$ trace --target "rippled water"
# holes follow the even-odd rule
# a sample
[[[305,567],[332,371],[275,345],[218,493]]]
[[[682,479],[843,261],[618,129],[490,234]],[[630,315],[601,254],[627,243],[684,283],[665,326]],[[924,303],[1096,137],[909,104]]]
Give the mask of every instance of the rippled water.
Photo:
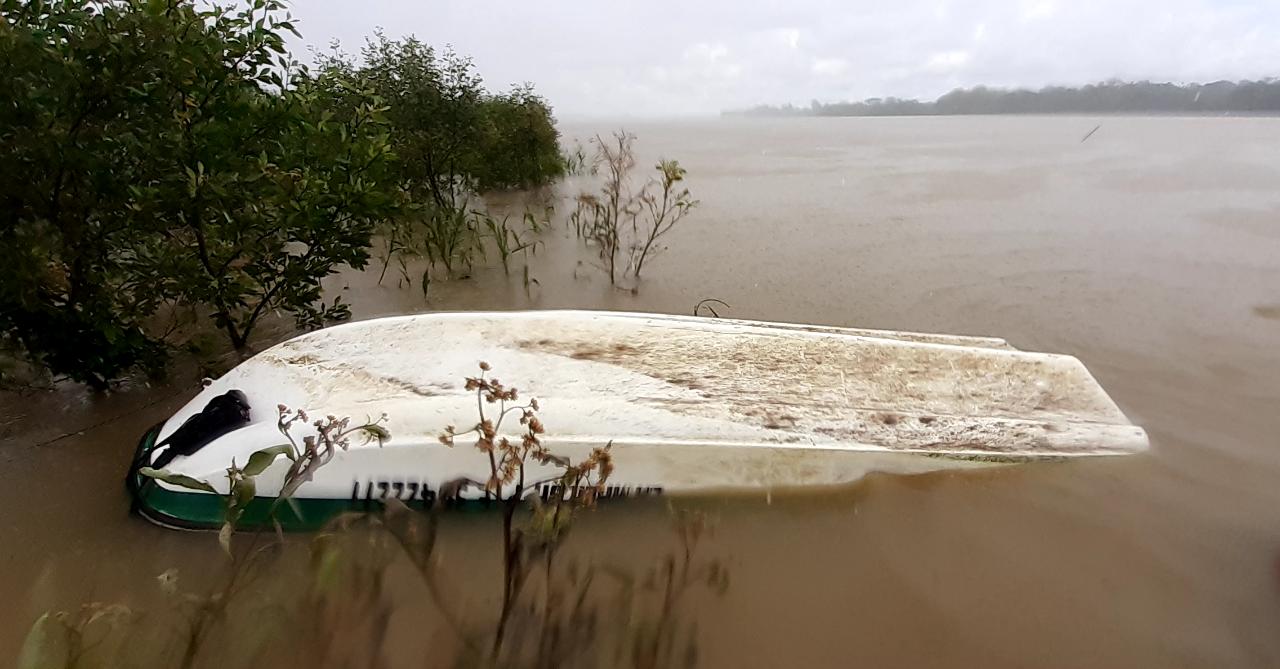
[[[1078,356],[1152,441],[1152,453],[1132,458],[902,477],[876,476],[846,490],[758,499],[699,500],[719,523],[707,550],[728,559],[733,583],[725,596],[696,602],[701,658],[709,666],[926,666],[985,667],[1278,666],[1280,656],[1280,119],[1105,118],[1094,137],[1080,140],[1100,119],[1077,117],[718,120],[631,124],[645,165],[660,156],[679,158],[702,205],[674,234],[635,293],[613,290],[561,226],[530,266],[534,287],[493,268],[421,290],[376,284],[376,275],[342,275],[332,283],[356,305],[357,317],[440,309],[599,308],[685,313],[704,296],[724,299],[735,317],[1005,337],[1018,347]],[[129,599],[169,565],[195,570],[209,558],[210,536],[167,532],[130,517],[120,478],[137,436],[195,393],[185,377],[155,388],[134,387],[101,399],[70,389],[38,396],[0,398],[0,597],[0,657],[9,657],[37,612],[92,599]],[[571,545],[584,560],[635,560],[670,547],[662,509],[639,505],[602,509]],[[567,139],[610,130],[613,124],[565,124]],[[469,571],[460,549],[443,559],[461,573]],[[463,531],[475,548],[493,538]]]

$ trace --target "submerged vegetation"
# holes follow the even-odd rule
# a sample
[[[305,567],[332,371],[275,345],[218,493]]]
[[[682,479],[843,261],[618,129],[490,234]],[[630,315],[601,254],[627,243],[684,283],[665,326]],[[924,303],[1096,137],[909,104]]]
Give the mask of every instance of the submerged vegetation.
[[[501,667],[632,667],[644,669],[697,664],[696,634],[685,618],[696,590],[722,594],[728,588],[728,572],[720,560],[702,558],[698,550],[709,529],[705,517],[692,512],[674,512],[677,549],[639,574],[625,568],[583,563],[563,555],[572,528],[602,493],[614,466],[608,445],[596,448],[577,464],[545,447],[536,398],[517,404],[518,391],[489,376],[489,365],[480,362],[481,373],[464,381],[479,403],[477,422],[467,429],[444,428],[438,447],[456,448],[460,438],[473,438],[477,456],[488,463],[486,480],[460,479],[444,485],[424,509],[412,509],[392,496],[380,513],[339,517],[312,540],[302,563],[281,535],[239,531],[238,520],[256,492],[256,477],[283,458],[289,462],[283,485],[268,514],[289,513],[291,495],[357,435],[382,443],[391,438],[381,419],[356,426],[347,418],[309,419],[305,412],[280,406],[278,427],[286,443],[256,452],[243,465],[229,467],[225,522],[218,538],[225,568],[206,591],[184,591],[177,570],[170,569],[157,578],[166,609],[149,613],[117,604],[90,603],[77,612],[50,612],[34,621],[18,663],[31,669],[80,666],[253,667],[290,666],[385,667],[389,622],[399,601],[426,598],[448,645],[428,648],[430,666]],[[448,597],[439,512],[471,490],[500,510],[502,551],[498,603],[491,614],[479,614]],[[205,493],[216,494],[213,484],[161,471],[144,470],[145,475]],[[389,586],[391,571],[408,567],[419,593]],[[503,435],[508,418],[520,424],[516,435]],[[553,474],[534,479],[533,465]],[[309,564],[299,580],[293,565]]]
[[[8,270],[0,277],[0,326],[27,357],[55,373],[99,386],[133,368],[159,369],[165,349],[151,321],[185,307],[208,313],[236,347],[243,346],[262,315],[277,309],[311,322],[343,314],[342,307],[317,305],[320,279],[340,265],[362,266],[374,224],[395,206],[395,193],[384,186],[390,155],[382,109],[364,91],[349,89],[363,100],[341,119],[326,110],[334,91],[349,84],[313,77],[285,52],[283,35],[294,28],[276,0],[258,0],[239,12],[184,2],[90,1],[6,2],[0,5],[0,78],[8,103],[0,111],[0,197],[5,218],[0,240]]]
[[[607,140],[599,136],[594,137],[595,152],[593,170],[603,175],[603,182],[598,192],[583,192],[576,198],[576,208],[569,218],[576,234],[596,246],[603,266],[612,285],[625,278],[639,279],[646,260],[658,254],[664,248],[657,243],[699,203],[683,185],[686,172],[675,160],[660,160],[655,167],[658,174],[638,187],[634,185],[632,175],[636,162],[634,151],[635,135],[619,130]]]
[[[0,344],[12,354],[52,374],[100,387],[134,370],[161,372],[180,326],[211,320],[234,348],[246,347],[256,326],[270,313],[290,314],[304,328],[350,316],[345,303],[321,301],[321,280],[343,267],[364,268],[380,232],[388,259],[401,253],[421,254],[451,271],[481,253],[487,213],[469,203],[485,190],[544,187],[566,171],[550,108],[528,85],[490,94],[468,59],[417,42],[376,36],[365,47],[360,65],[336,52],[306,68],[286,52],[284,35],[296,31],[280,0],[255,0],[237,9],[180,0],[0,0],[0,135],[0,261]],[[502,259],[530,245],[504,232],[500,242]]]
[[[674,226],[697,204],[683,185],[685,170],[675,161],[663,160],[643,186],[632,185],[634,136],[619,131],[608,141],[595,137],[593,158],[580,144],[562,152],[550,106],[527,84],[492,93],[467,57],[417,41],[374,35],[354,58],[335,47],[306,67],[285,49],[285,34],[297,34],[281,0],[254,0],[235,9],[185,0],[0,0],[0,117],[0,285],[0,383],[24,369],[101,388],[135,371],[162,374],[174,347],[207,350],[211,327],[234,349],[245,349],[264,320],[284,315],[307,330],[351,317],[340,296],[325,298],[321,280],[345,268],[362,269],[374,258],[382,281],[394,264],[400,284],[428,289],[433,278],[468,276],[476,263],[494,258],[509,275],[512,257],[534,254],[555,213],[555,197],[543,191],[566,175],[604,174],[601,191],[579,195],[570,222],[579,236],[597,249],[611,283],[638,278]],[[492,213],[482,200],[485,193],[515,189],[540,192],[544,215]],[[522,275],[526,290],[534,282],[526,262]]]
[[[558,136],[549,105],[527,84],[497,95],[486,91],[470,60],[449,50],[441,52],[413,38],[393,40],[379,34],[366,43],[357,59],[336,50],[321,58],[317,67],[336,81],[353,82],[358,89],[367,90],[382,104],[393,132],[390,141],[394,154],[394,183],[405,199],[402,207],[381,221],[378,232],[385,241],[383,264],[398,263],[405,280],[410,280],[406,261],[419,258],[443,268],[447,276],[472,264],[485,253],[486,238],[496,246],[505,270],[510,255],[533,245],[520,240],[518,232],[484,210],[478,194],[494,191],[544,188],[565,174],[567,159],[561,155]],[[347,115],[360,98],[345,98],[342,113]],[[420,281],[424,289],[431,277],[424,272]]]

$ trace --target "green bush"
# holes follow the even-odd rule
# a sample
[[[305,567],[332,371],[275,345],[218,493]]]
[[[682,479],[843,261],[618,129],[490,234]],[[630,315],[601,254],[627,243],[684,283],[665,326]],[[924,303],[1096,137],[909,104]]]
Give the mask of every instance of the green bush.
[[[339,77],[373,93],[384,105],[386,118],[395,129],[390,141],[395,158],[390,169],[407,203],[380,227],[380,235],[387,240],[386,266],[396,257],[407,280],[406,257],[423,257],[432,265],[440,263],[450,275],[456,267],[470,266],[476,254],[483,254],[484,213],[476,208],[475,195],[489,191],[536,188],[548,185],[564,175],[566,162],[559,148],[559,137],[549,105],[527,83],[504,93],[488,93],[470,60],[449,50],[439,51],[411,37],[395,41],[378,33],[363,46],[359,60],[335,50],[322,58],[318,67],[330,76]],[[345,113],[352,101],[335,96],[336,113]]]
[[[53,372],[99,387],[134,368],[160,369],[166,348],[145,326],[160,312],[184,304],[208,310],[235,347],[243,347],[260,316],[276,309],[294,313],[304,325],[344,314],[343,306],[318,304],[321,279],[343,264],[359,267],[367,260],[374,223],[389,214],[399,193],[385,172],[390,146],[382,109],[371,95],[328,72],[313,78],[286,53],[282,34],[294,29],[277,0],[256,0],[240,11],[183,1],[105,0],[0,1],[0,159],[0,263],[0,329],[28,360]],[[342,97],[346,112],[336,115],[334,99]]]
[[[535,188],[547,185],[565,174],[566,162],[559,149],[559,137],[550,108],[546,101],[535,93],[531,85],[525,84],[504,94],[494,95],[484,100],[481,106],[484,131],[473,168],[476,186],[482,192],[486,191]]]
[[[133,249],[160,231],[148,228],[137,216],[135,186],[149,181],[162,154],[153,138],[163,131],[173,106],[154,92],[169,64],[158,50],[140,47],[171,37],[179,26],[167,13],[138,4],[0,1],[0,106],[0,264],[0,327],[31,360],[54,371],[100,387],[109,379],[136,365],[157,369],[163,348],[143,331],[142,321],[158,308],[161,295],[150,282],[137,280]]]
[[[295,31],[279,0],[252,0],[233,9],[187,0],[0,0],[0,248],[0,352],[14,352],[39,368],[99,387],[135,369],[162,371],[169,342],[156,334],[159,319],[190,310],[207,315],[235,348],[243,348],[265,314],[287,312],[304,328],[350,315],[345,304],[321,302],[321,279],[344,266],[364,267],[375,233],[385,236],[392,251],[423,255],[451,270],[483,252],[481,214],[471,208],[472,196],[485,190],[540,187],[564,174],[551,108],[527,84],[501,94],[488,93],[469,59],[409,39],[392,41],[379,34],[365,45],[360,63],[335,52],[310,71],[290,58],[283,35]]]
[[[527,83],[504,93],[488,93],[471,60],[450,50],[440,52],[412,37],[394,41],[379,33],[367,41],[358,61],[335,50],[321,59],[320,68],[327,73],[339,74],[374,93],[385,105],[387,118],[396,131],[391,137],[401,184],[417,203],[432,203],[441,208],[459,208],[470,193],[545,186],[564,175],[565,166],[551,108]]]

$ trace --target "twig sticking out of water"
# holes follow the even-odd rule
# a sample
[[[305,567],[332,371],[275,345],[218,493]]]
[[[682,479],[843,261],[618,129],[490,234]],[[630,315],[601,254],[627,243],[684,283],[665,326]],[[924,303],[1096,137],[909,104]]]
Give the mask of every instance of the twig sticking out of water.
[[[1092,137],[1102,126],[1102,124],[1098,124],[1082,138],[1080,143],[1083,143]]]
[[[700,316],[704,310],[710,313],[712,317],[719,319],[720,315],[716,310],[714,305],[718,304],[727,309],[732,307],[724,301],[714,298],[707,298],[698,302],[693,310],[692,315],[696,316]]]

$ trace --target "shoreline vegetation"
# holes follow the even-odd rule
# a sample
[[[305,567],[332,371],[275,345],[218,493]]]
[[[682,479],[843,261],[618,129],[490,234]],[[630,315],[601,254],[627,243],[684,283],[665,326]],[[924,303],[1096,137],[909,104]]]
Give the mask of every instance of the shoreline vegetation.
[[[609,177],[604,192],[585,191],[576,200],[578,240],[601,255],[598,266],[613,282],[638,279],[644,263],[665,249],[664,235],[697,204],[683,185],[685,172],[675,160],[661,160],[639,186],[631,183],[631,139],[614,149],[598,136],[588,147],[563,147],[550,104],[527,82],[502,91],[488,88],[469,57],[407,37],[391,39],[376,31],[354,56],[335,46],[303,65],[286,49],[286,34],[300,36],[282,0],[252,0],[235,8],[182,0],[0,0],[0,98],[13,102],[0,106],[0,261],[9,269],[0,275],[0,388],[33,388],[36,381],[71,380],[101,391],[135,372],[161,378],[176,351],[200,356],[224,346],[246,352],[263,323],[283,316],[303,331],[350,318],[350,305],[323,290],[322,280],[346,268],[380,270],[380,277],[426,291],[433,280],[468,277],[476,264],[493,262],[510,274],[512,256],[535,254],[563,196],[554,190],[568,176]],[[489,208],[484,196],[514,190],[539,196],[537,210],[503,214]]]
[[[249,0],[229,8],[193,0],[0,0],[0,264],[0,391],[77,383],[102,392],[139,373],[161,377],[176,352],[194,359],[217,349],[248,353],[268,322],[284,319],[303,331],[350,318],[350,307],[321,283],[346,268],[371,271],[404,287],[467,277],[481,262],[510,273],[510,257],[536,252],[561,200],[577,208],[560,216],[613,284],[635,282],[667,245],[666,234],[696,206],[678,161],[661,158],[642,178],[626,131],[563,148],[551,107],[528,83],[499,92],[487,87],[469,58],[416,40],[373,34],[355,57],[335,46],[304,66],[286,50],[285,34],[298,34],[282,0]],[[694,596],[724,594],[729,578],[722,562],[695,553],[709,526],[701,514],[673,509],[674,547],[639,569],[602,562],[566,549],[569,531],[604,492],[613,463],[606,443],[575,463],[544,448],[537,402],[500,383],[481,361],[479,376],[464,378],[479,407],[475,423],[440,427],[440,449],[466,438],[491,465],[487,481],[455,480],[429,508],[409,509],[388,498],[375,513],[338,517],[306,545],[269,531],[236,531],[258,493],[256,478],[272,466],[287,469],[270,516],[355,437],[388,442],[387,419],[309,418],[305,409],[277,406],[280,442],[229,466],[218,552],[159,574],[158,593],[136,592],[124,600],[49,611],[34,619],[18,656],[19,667],[382,667],[422,636],[445,642],[422,656],[427,665],[529,668],[619,666],[641,669],[697,664]],[[488,556],[469,552],[445,563],[455,540],[436,540],[445,503],[468,486],[481,489],[501,520],[500,580],[461,593],[444,576],[483,571]],[[392,637],[388,622],[408,609],[401,594],[407,586],[435,612],[408,635]],[[505,213],[484,198],[503,191],[533,194],[539,210]],[[142,466],[138,473],[217,496],[212,483]],[[525,462],[555,467],[554,478],[525,481]],[[500,591],[500,607],[488,608],[493,590]],[[392,580],[406,569],[421,579]],[[557,186],[581,188],[575,199]]]
[[[292,317],[303,330],[350,317],[340,297],[326,301],[320,281],[343,267],[367,267],[379,237],[405,242],[394,252],[422,254],[452,270],[452,262],[478,252],[485,213],[470,201],[485,191],[546,187],[566,171],[550,106],[526,84],[504,92],[488,89],[468,58],[408,38],[391,40],[378,33],[366,41],[359,62],[335,48],[307,67],[288,53],[284,36],[298,33],[282,1],[254,0],[236,9],[182,0],[43,0],[0,2],[0,97],[13,102],[0,108],[0,197],[5,223],[0,229],[0,259],[10,270],[0,275],[0,358],[0,372],[24,365],[101,390],[134,370],[160,376],[172,352],[221,331],[234,349],[245,350],[257,326],[276,313]]]
[[[812,117],[1073,114],[1239,115],[1264,116],[1280,115],[1280,78],[1252,81],[1175,84],[1145,81],[1129,82],[1114,80],[1077,87],[1050,86],[1039,89],[1010,89],[980,86],[968,89],[956,89],[931,102],[891,97],[824,103],[814,100],[808,106],[780,105],[758,105],[747,109],[723,111],[723,117]]]

